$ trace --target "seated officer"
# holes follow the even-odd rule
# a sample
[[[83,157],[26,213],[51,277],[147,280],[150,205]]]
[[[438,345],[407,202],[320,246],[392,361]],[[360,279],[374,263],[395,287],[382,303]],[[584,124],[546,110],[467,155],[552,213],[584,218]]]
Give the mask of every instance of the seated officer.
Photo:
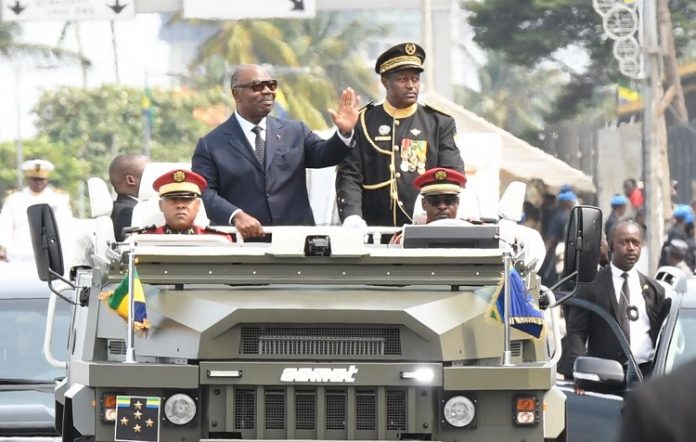
[[[425,224],[435,223],[440,224],[463,225],[467,225],[467,221],[457,219],[457,215],[459,206],[459,195],[466,182],[466,177],[461,173],[451,169],[438,167],[429,169],[423,174],[414,179],[413,186],[419,190],[422,197],[421,202],[423,210],[426,212]],[[398,232],[391,240],[390,244],[400,244],[402,233]]]
[[[207,234],[224,235],[228,240],[233,241],[229,234],[206,227],[199,227],[193,223],[200,209],[202,192],[207,186],[206,179],[194,172],[179,169],[170,171],[162,175],[154,181],[153,187],[160,195],[159,207],[165,217],[165,225],[150,229],[143,232],[149,234],[182,234],[186,235]]]
[[[423,209],[426,213],[426,224],[439,220],[456,219],[459,206],[459,195],[466,182],[466,177],[460,172],[450,169],[438,167],[427,170],[425,173],[417,177],[413,182],[413,186],[419,189],[422,198],[421,202]]]

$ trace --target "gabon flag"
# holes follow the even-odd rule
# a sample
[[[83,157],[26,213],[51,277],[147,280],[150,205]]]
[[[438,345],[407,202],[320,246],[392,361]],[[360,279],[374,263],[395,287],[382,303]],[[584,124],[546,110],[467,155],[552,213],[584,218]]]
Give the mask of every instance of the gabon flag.
[[[127,320],[130,303],[130,297],[128,291],[128,273],[114,290],[109,292],[103,292],[100,296],[112,310],[114,310],[118,315]],[[146,303],[144,292],[137,270],[134,270],[134,328],[137,330],[149,330],[150,324],[147,318]]]

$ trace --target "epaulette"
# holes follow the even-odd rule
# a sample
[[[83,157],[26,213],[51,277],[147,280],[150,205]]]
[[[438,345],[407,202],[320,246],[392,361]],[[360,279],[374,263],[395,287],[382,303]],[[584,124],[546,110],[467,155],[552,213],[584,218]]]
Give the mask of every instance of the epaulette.
[[[451,116],[450,114],[442,110],[427,103],[423,103],[423,107],[424,107],[427,109],[429,109],[446,116]]]
[[[374,101],[371,101],[361,108],[360,107],[359,113],[363,113],[370,109],[374,107]]]

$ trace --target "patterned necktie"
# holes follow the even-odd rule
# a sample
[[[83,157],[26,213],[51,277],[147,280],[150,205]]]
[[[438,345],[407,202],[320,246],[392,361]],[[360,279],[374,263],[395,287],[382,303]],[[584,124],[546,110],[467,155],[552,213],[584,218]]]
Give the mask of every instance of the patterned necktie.
[[[254,126],[252,130],[256,135],[255,142],[255,155],[260,165],[264,166],[265,147],[265,143],[261,135],[262,128],[258,126]]]
[[[624,272],[621,275],[624,280],[619,298],[618,308],[618,312],[619,324],[629,343],[630,343],[630,324],[628,316],[628,311],[630,300],[630,293],[628,281],[628,273]]]

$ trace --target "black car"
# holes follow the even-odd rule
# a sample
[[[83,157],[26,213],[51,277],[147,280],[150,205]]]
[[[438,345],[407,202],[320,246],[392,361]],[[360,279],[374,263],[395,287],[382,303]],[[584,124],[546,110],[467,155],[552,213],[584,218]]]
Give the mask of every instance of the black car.
[[[49,364],[43,352],[43,346],[50,292],[46,284],[35,277],[4,273],[0,278],[0,440],[9,440],[17,441],[25,439],[35,441],[37,436],[57,436],[54,426],[54,381],[65,376],[65,368],[56,367]],[[67,353],[67,333],[71,318],[71,305],[59,299],[55,304],[55,318],[53,326],[53,337],[51,345],[51,354],[57,358],[64,359]]]
[[[570,442],[613,442],[618,438],[624,395],[631,387],[631,381],[626,382],[627,377],[622,366],[618,362],[593,358],[578,358],[575,368],[577,378],[579,369],[584,380],[578,381],[557,381],[567,397],[568,431]],[[673,278],[674,273],[669,269],[662,268],[658,272],[658,280],[674,291],[669,315],[664,323],[657,343],[653,366],[652,377],[661,376],[668,373],[677,367],[696,357],[696,278],[685,279]],[[581,395],[575,394],[575,386],[578,382],[586,392]]]

